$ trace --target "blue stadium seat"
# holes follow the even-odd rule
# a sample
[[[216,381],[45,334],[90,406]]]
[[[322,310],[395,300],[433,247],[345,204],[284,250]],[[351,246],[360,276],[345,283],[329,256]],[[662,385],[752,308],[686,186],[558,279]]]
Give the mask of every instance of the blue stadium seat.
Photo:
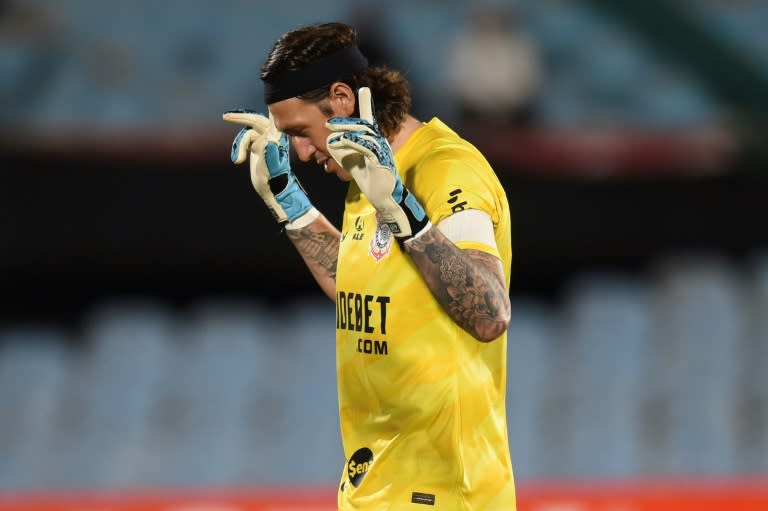
[[[62,434],[61,440],[68,448],[57,460],[63,478],[62,485],[69,487],[95,486],[116,487],[131,485],[146,467],[151,466],[154,453],[149,450],[147,443],[153,428],[152,416],[156,411],[161,381],[172,360],[176,326],[172,314],[160,305],[149,303],[116,302],[103,305],[88,316],[85,323],[84,340],[88,348],[77,362],[77,376],[67,388],[65,404],[69,409],[71,424]]]
[[[768,75],[768,38],[766,34],[765,27],[768,20],[768,4],[760,1],[744,2],[718,2],[698,0],[690,0],[684,3],[690,15],[697,19],[709,30],[717,36],[729,47],[738,51],[762,70],[764,74]]]
[[[658,67],[649,74],[644,84],[644,94],[636,96],[634,101],[629,105],[633,117],[638,120],[640,124],[653,128],[682,128],[693,126],[711,124],[719,120],[719,112],[714,101],[707,91],[678,71]]]
[[[61,425],[58,421],[62,404],[62,389],[74,369],[67,346],[72,337],[58,328],[40,326],[10,328],[0,331],[0,492],[18,491],[49,488],[52,483],[56,483],[56,474],[50,470],[50,461],[59,451],[56,435]]]
[[[652,362],[650,348],[653,318],[649,291],[642,283],[626,277],[607,274],[586,275],[571,285],[564,311],[562,339],[563,347],[562,369],[560,376],[566,403],[562,419],[569,434],[563,450],[563,475],[613,478],[635,476],[643,450],[642,422],[639,412],[645,396],[645,386]]]
[[[669,413],[664,468],[672,473],[713,476],[733,473],[739,465],[738,431],[743,427],[741,409],[745,386],[745,369],[749,353],[748,344],[749,336],[742,280],[728,263],[714,257],[669,262],[659,274],[660,300],[664,308],[660,321],[659,335],[664,341],[665,354],[668,364],[660,378],[665,379]]]
[[[751,284],[748,295],[749,299],[746,309],[750,317],[751,339],[746,356],[748,357],[747,384],[745,410],[748,420],[743,431],[746,431],[740,458],[743,464],[742,470],[748,473],[760,474],[768,473],[768,411],[768,251],[755,256],[750,266],[748,276]]]
[[[281,313],[280,345],[279,349],[281,366],[271,377],[282,378],[285,389],[281,427],[283,433],[277,443],[284,452],[293,452],[297,458],[282,458],[276,464],[282,468],[282,478],[291,475],[312,484],[337,484],[345,460],[341,444],[336,384],[335,345],[335,307],[329,300],[315,301],[298,301]],[[309,452],[314,454],[304,457],[300,467],[291,462]]]
[[[507,370],[507,412],[510,448],[516,480],[520,482],[546,477],[561,464],[562,458],[558,448],[562,435],[559,418],[551,404],[557,396],[559,381],[557,366],[559,346],[557,316],[545,305],[519,299],[512,303],[513,318],[508,331]]]
[[[162,481],[167,484],[191,483],[209,485],[245,482],[246,462],[254,457],[260,460],[259,446],[249,441],[258,428],[270,421],[269,411],[259,410],[270,362],[270,349],[274,328],[270,316],[256,304],[218,301],[199,305],[189,316],[177,350],[174,368],[165,382],[163,401],[169,408],[159,424],[157,441],[167,443],[167,464]]]
[[[574,58],[578,53],[580,42],[600,27],[592,12],[575,3],[554,0],[536,2],[526,10],[526,26],[541,45],[543,51],[553,64]]]

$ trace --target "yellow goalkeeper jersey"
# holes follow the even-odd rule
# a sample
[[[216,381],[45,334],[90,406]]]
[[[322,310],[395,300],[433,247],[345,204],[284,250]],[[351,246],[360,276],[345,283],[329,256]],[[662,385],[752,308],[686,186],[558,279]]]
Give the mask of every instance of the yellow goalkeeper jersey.
[[[340,422],[346,460],[338,500],[340,510],[366,510],[515,511],[515,491],[508,445],[505,406],[506,364],[506,334],[490,343],[479,342],[461,328],[441,309],[407,254],[403,253],[386,226],[377,222],[376,211],[352,181],[346,200],[337,271],[336,304],[336,343]],[[465,208],[487,211],[493,222],[497,248],[477,243],[457,243],[460,247],[481,250],[499,257],[508,271],[511,264],[510,216],[506,196],[493,170],[480,152],[436,118],[420,127],[394,156],[401,179],[423,206],[433,224]]]

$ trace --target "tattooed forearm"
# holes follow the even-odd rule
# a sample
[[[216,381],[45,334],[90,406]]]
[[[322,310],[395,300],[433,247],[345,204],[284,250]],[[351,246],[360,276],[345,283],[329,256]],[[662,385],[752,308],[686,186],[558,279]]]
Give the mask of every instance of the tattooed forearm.
[[[338,254],[338,238],[331,232],[314,232],[309,226],[301,229],[286,230],[287,236],[294,244],[304,259],[307,264],[314,273],[315,269],[319,269],[323,271],[326,276],[335,280]]]
[[[479,340],[486,341],[493,340],[507,329],[510,313],[509,297],[503,279],[503,270],[500,262],[497,258],[479,251],[459,249],[437,229],[433,228],[419,238],[408,243],[407,250],[424,277],[427,284],[439,302],[457,323]]]
[[[339,231],[321,214],[316,220],[304,227],[297,229],[286,229],[286,234],[297,249],[310,271],[322,290],[331,300],[335,301],[336,293],[336,277],[340,235]]]

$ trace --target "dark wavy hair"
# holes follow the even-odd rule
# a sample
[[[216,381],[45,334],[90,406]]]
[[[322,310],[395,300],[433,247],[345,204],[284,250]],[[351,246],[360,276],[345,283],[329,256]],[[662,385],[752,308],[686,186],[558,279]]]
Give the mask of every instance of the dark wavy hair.
[[[335,22],[303,26],[283,34],[273,45],[263,66],[260,75],[262,80],[269,81],[284,71],[298,69],[311,62],[342,49],[358,44],[358,36],[355,28],[347,24]],[[370,87],[375,110],[376,119],[383,135],[389,138],[396,133],[401,122],[410,111],[412,99],[409,83],[400,72],[382,66],[368,68],[349,76],[341,77],[337,80],[348,85],[355,91],[364,86]],[[327,85],[297,96],[301,99],[317,103],[326,116],[332,114],[324,100],[329,97],[330,89]]]

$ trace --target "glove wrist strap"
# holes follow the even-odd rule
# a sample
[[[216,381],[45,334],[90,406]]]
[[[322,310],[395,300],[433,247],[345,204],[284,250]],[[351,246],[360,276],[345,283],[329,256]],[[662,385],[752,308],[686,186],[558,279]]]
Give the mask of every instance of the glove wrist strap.
[[[428,230],[431,225],[428,217],[420,204],[407,188],[403,188],[403,196],[399,203],[400,208],[406,216],[410,228],[411,236],[396,237],[401,247],[404,248],[404,243],[421,235]]]
[[[316,220],[320,216],[320,212],[315,207],[311,207],[307,212],[297,218],[293,221],[285,224],[285,230],[295,230],[303,228],[307,226]]]
[[[420,230],[416,231],[411,237],[405,238],[396,238],[400,245],[401,249],[406,250],[405,249],[410,243],[423,235],[432,228],[431,222],[427,221]]]

